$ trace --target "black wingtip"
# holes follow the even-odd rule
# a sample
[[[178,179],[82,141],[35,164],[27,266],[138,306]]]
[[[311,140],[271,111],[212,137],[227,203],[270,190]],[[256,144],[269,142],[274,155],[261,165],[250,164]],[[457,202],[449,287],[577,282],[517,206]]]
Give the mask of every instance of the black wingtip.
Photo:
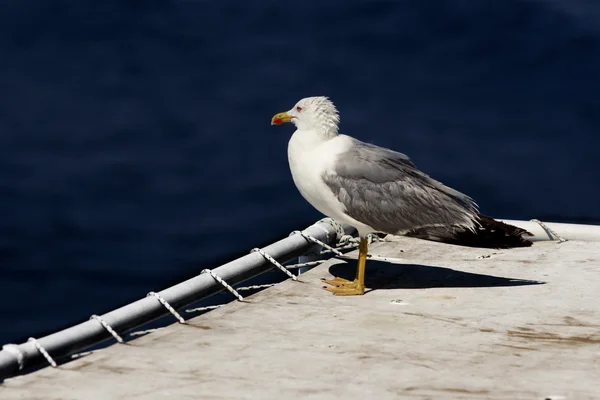
[[[534,243],[523,236],[533,236],[533,234],[524,229],[498,221],[488,216],[478,214],[479,223],[480,225],[474,232],[466,229],[449,229],[446,227],[433,227],[416,229],[407,233],[406,236],[446,243],[471,247],[494,248],[499,249],[504,248],[529,247]]]

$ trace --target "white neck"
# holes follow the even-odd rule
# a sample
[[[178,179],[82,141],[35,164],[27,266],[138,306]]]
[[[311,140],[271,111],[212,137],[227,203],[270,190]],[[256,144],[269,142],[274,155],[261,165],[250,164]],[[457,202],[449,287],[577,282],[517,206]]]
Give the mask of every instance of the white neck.
[[[337,132],[332,135],[328,132],[322,132],[312,129],[297,129],[290,139],[288,146],[288,151],[292,150],[296,153],[302,153],[313,150],[334,137],[337,136]]]

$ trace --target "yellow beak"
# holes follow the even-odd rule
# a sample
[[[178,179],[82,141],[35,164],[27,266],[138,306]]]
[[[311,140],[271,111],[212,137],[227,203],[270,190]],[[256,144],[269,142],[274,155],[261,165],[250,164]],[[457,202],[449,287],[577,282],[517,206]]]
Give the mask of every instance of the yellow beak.
[[[271,125],[279,125],[283,123],[290,122],[292,118],[287,112],[282,112],[273,116],[271,121]]]

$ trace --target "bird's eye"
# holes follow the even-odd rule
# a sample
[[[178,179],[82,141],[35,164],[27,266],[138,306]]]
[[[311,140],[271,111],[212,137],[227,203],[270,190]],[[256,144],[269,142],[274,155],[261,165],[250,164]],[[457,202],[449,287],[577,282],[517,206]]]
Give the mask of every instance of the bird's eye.
[[[303,108],[299,106],[296,106],[296,110],[299,112],[302,111]]]

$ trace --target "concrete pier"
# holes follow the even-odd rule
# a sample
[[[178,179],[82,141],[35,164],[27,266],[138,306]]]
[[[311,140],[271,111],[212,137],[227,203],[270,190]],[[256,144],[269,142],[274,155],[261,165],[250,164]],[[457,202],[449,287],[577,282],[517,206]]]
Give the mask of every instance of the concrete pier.
[[[235,302],[188,321],[188,325],[174,324],[124,344],[115,344],[54,368],[48,368],[7,380],[0,387],[0,399],[60,400],[73,399],[374,399],[562,399],[575,400],[600,399],[600,242],[538,242],[531,248],[504,250],[475,249],[398,237],[388,241],[372,245],[367,263],[367,286],[373,290],[360,297],[336,297],[321,289],[320,278],[332,275],[353,278],[355,261],[335,258],[301,276],[301,282],[287,281],[247,298],[246,302]]]

